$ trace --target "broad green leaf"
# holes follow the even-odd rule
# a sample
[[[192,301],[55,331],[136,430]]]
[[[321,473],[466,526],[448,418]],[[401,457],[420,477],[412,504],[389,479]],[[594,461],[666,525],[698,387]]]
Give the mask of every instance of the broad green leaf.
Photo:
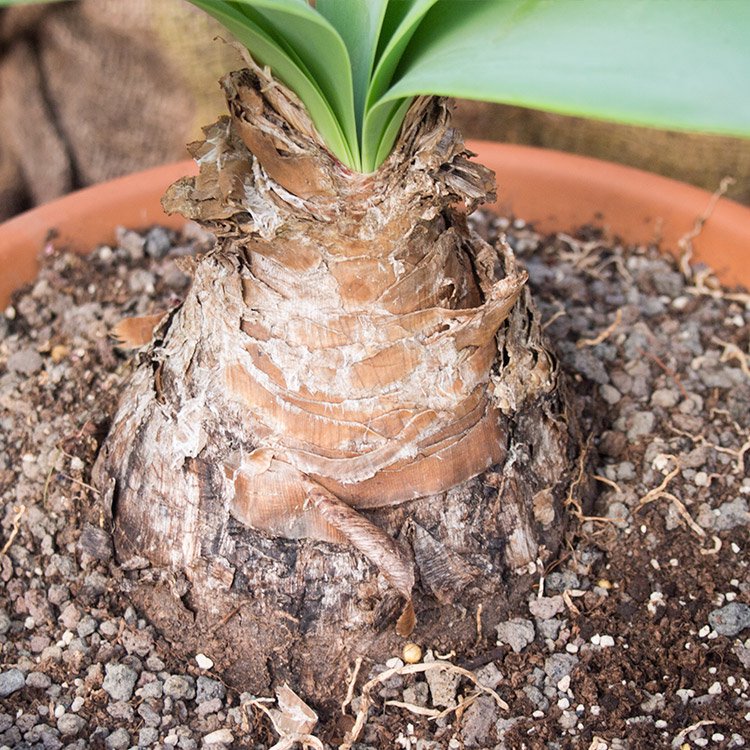
[[[361,137],[362,169],[366,172],[373,171],[382,160],[376,157],[382,145],[384,133],[393,131],[393,114],[403,107],[399,100],[390,100],[378,103],[378,99],[385,93],[402,55],[414,33],[427,12],[438,0],[397,0],[390,3],[383,25],[379,47],[377,65],[373,73],[368,92]],[[397,127],[391,145],[398,133]]]
[[[287,46],[295,52],[329,104],[339,123],[353,158],[349,165],[359,168],[359,152],[357,130],[354,109],[351,65],[347,49],[339,33],[325,18],[306,3],[298,0],[235,0],[261,14],[280,39],[284,39]]]
[[[413,37],[398,72],[399,80],[382,98],[395,99],[426,93],[487,100],[634,124],[750,137],[750,2],[746,0],[610,0],[474,0],[470,2],[438,0]]]
[[[316,8],[336,29],[345,43],[351,63],[355,117],[358,131],[361,135],[362,122],[382,26],[388,5],[388,0],[317,0]]]
[[[391,0],[384,22],[377,57],[377,65],[373,72],[368,92],[367,107],[371,106],[385,93],[403,53],[417,28],[427,13],[438,0]]]
[[[306,70],[298,65],[295,56],[291,57],[286,48],[275,40],[275,27],[271,26],[264,28],[253,22],[250,16],[236,7],[239,3],[234,3],[227,0],[190,0],[197,6],[209,13],[227,28],[239,42],[247,47],[256,59],[272,68],[275,74],[295,92],[305,104],[321,135],[330,149],[339,159],[353,167],[355,162],[348,140],[341,127],[339,119],[315,80]]]
[[[370,169],[373,170],[383,162],[390,154],[393,149],[394,144],[399,134],[405,116],[413,100],[414,99],[410,98],[393,102],[394,106],[390,113],[389,119],[384,126],[380,142]]]

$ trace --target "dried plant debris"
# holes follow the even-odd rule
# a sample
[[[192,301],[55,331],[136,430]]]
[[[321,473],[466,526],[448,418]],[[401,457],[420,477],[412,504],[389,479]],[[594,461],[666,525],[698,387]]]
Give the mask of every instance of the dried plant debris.
[[[568,503],[574,518],[564,554],[539,574],[539,587],[527,603],[490,623],[486,607],[465,614],[477,624],[478,642],[469,653],[439,654],[416,638],[407,665],[396,655],[386,664],[373,664],[365,654],[350,654],[351,679],[331,687],[332,705],[312,705],[282,678],[262,697],[227,688],[213,664],[222,656],[202,647],[191,659],[176,659],[154,626],[141,618],[120,592],[128,576],[117,568],[89,472],[132,362],[110,334],[122,319],[168,314],[186,293],[185,258],[210,246],[206,236],[177,236],[158,227],[145,235],[123,230],[116,247],[98,248],[88,261],[65,253],[47,252],[38,280],[15,298],[0,323],[0,748],[264,748],[275,747],[430,748],[737,748],[750,745],[750,593],[747,532],[750,521],[750,379],[747,368],[750,339],[750,298],[745,291],[721,289],[706,269],[681,268],[647,248],[623,248],[592,229],[545,239],[523,224],[479,214],[473,224],[489,240],[504,232],[526,269],[550,345],[593,412],[590,452],[598,490],[596,506],[586,515],[574,484]],[[131,343],[143,340],[147,325],[130,330]],[[164,583],[179,592],[185,584],[177,579]]]

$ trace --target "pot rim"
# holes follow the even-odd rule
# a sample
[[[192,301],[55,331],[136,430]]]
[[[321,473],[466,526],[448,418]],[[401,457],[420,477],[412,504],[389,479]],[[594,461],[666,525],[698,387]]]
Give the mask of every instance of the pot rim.
[[[711,194],[699,188],[641,170],[588,157],[548,149],[468,139],[467,146],[487,166],[496,172],[499,182],[497,208],[532,221],[540,231],[569,231],[593,221],[627,244],[649,244],[660,240],[662,248],[678,254],[680,239],[692,231],[712,200]],[[67,246],[78,252],[89,252],[96,244],[113,244],[117,225],[137,229],[159,223],[177,229],[187,221],[179,215],[166,216],[159,201],[167,186],[181,177],[197,173],[195,162],[186,160],[138,172],[77,191],[28,211],[0,225],[0,307],[7,305],[12,291],[36,277],[39,253],[51,242],[57,247]],[[741,284],[750,287],[750,208],[724,198],[719,201],[694,242],[694,261],[708,261],[722,282],[729,285]]]

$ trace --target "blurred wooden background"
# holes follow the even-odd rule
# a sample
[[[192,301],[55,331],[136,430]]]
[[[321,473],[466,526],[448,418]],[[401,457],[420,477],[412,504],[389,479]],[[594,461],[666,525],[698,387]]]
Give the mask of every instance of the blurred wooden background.
[[[183,0],[78,0],[61,4],[0,10],[0,220],[73,189],[186,156],[184,144],[200,135],[200,125],[212,122],[225,108],[216,82],[222,73],[242,65],[238,52],[215,37],[225,34],[217,24]],[[728,195],[750,205],[750,140],[677,133],[596,122],[518,108],[475,102],[458,102],[455,121],[467,137],[494,139],[569,151],[636,166],[714,190],[726,175],[737,179]]]

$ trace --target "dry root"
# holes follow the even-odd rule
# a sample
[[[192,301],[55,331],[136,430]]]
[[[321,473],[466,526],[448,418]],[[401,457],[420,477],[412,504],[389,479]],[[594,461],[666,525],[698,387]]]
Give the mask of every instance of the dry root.
[[[489,694],[500,708],[507,711],[509,707],[494,690],[480,684],[475,674],[468,670],[457,666],[448,661],[435,661],[417,664],[408,664],[386,670],[367,682],[362,688],[360,699],[360,705],[353,727],[348,733],[343,743],[339,746],[339,750],[350,750],[361,734],[367,721],[369,710],[373,702],[371,692],[378,685],[395,676],[401,676],[427,672],[433,670],[440,670],[453,673],[469,679],[477,688],[477,692],[469,696],[456,706],[447,708],[442,711],[399,701],[386,701],[384,705],[399,707],[410,711],[418,715],[426,716],[433,720],[445,717],[451,713],[464,710],[482,693]]]

